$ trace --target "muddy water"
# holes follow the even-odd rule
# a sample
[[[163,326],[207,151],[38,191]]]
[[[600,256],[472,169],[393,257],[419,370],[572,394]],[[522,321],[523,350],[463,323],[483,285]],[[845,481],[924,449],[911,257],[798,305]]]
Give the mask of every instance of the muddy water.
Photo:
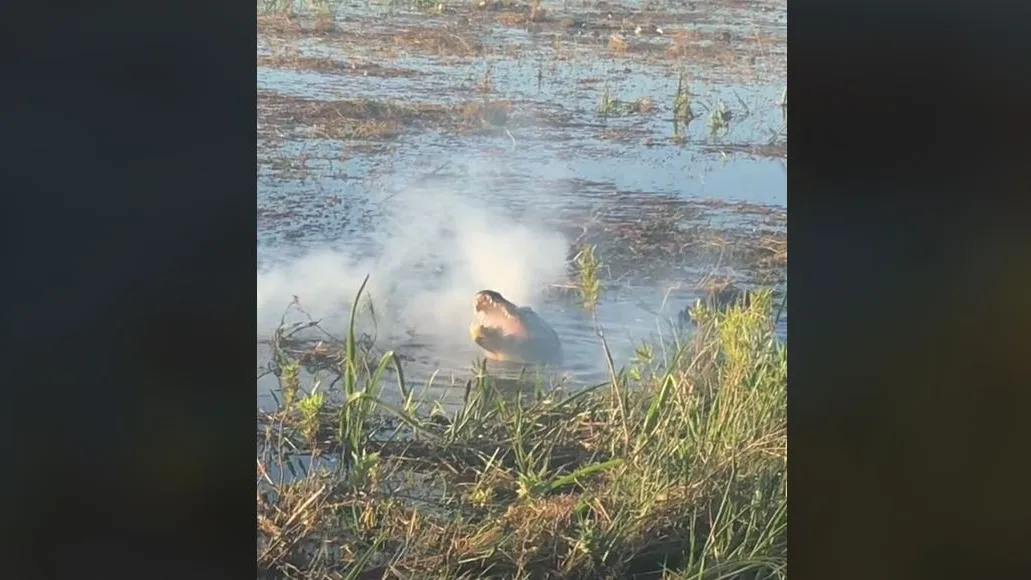
[[[604,47],[577,32],[548,35],[511,27],[492,26],[476,30],[476,40],[491,50],[473,57],[439,56],[403,47],[384,53],[374,38],[412,28],[454,25],[461,15],[430,16],[366,1],[340,7],[334,35],[304,35],[272,40],[259,33],[258,56],[289,50],[294,55],[383,66],[395,74],[309,70],[302,67],[258,66],[257,90],[313,100],[363,99],[410,103],[444,104],[489,98],[513,103],[505,128],[467,133],[409,128],[392,140],[335,140],[324,137],[316,127],[279,125],[261,134],[257,175],[259,302],[263,291],[262,273],[283,270],[313,251],[335,250],[342,261],[380,256],[397,230],[397,205],[446,190],[449,198],[540,230],[562,232],[570,243],[587,224],[601,221],[618,230],[621,223],[647,223],[666,208],[684,204],[694,224],[756,232],[786,232],[786,153],[786,122],[779,101],[786,83],[784,3],[738,2],[706,8],[689,2],[668,7],[651,21],[704,34],[727,30],[737,38],[769,38],[757,48],[727,48],[743,54],[734,67],[650,57],[603,55]],[[692,284],[715,272],[745,286],[752,282],[747,266],[712,258],[666,264],[662,253],[646,252],[631,260],[607,259],[606,250],[623,243],[603,232],[597,240],[602,260],[613,263],[597,314],[617,368],[628,363],[641,340],[669,340],[671,321],[701,293]],[[377,328],[377,345],[404,355],[408,380],[418,386],[440,370],[426,396],[450,406],[460,399],[471,361],[480,354],[461,330],[443,337],[440,328],[398,316]],[[608,373],[593,320],[561,291],[569,273],[540,282],[526,301],[553,325],[563,341],[566,362],[548,377],[584,385],[602,381]],[[347,308],[362,274],[387,276],[377,271],[349,271],[347,280],[335,279],[316,289],[286,278],[283,303],[259,306],[259,339],[268,336],[268,320],[276,319],[291,295],[322,297],[312,313],[338,334],[346,327]],[[407,275],[389,274],[404,290],[435,285],[449,266],[448,257],[427,252],[406,269]],[[655,103],[652,114],[599,117],[598,107],[605,95],[627,102],[646,97]],[[672,122],[673,99],[680,71],[686,71],[696,119],[685,125]],[[575,18],[606,19],[615,4],[576,6],[544,2],[559,18],[565,9]],[[734,115],[723,131],[711,131],[707,113],[721,104]],[[270,375],[258,380],[258,404],[266,407],[276,379]],[[259,372],[268,361],[268,347],[257,345]],[[449,321],[447,328],[463,329],[468,320]],[[777,331],[786,337],[787,315],[783,315]],[[773,284],[782,291],[786,273]],[[388,302],[406,294],[396,289]],[[338,300],[324,300],[338,288]]]

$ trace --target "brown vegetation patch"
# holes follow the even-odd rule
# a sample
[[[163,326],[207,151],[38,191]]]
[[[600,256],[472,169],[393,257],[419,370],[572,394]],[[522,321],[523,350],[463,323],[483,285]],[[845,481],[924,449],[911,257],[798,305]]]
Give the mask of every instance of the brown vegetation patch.
[[[672,34],[671,39],[666,49],[670,56],[677,57],[686,57],[701,39],[701,34],[697,31],[693,30],[689,31],[685,30],[679,30]]]
[[[633,56],[650,61],[685,60],[696,66],[719,66],[722,74],[745,75],[751,74],[758,59],[783,59],[785,39],[775,31],[756,25],[702,32],[686,26],[684,11],[655,9],[637,10],[614,4],[592,5],[588,12],[567,13],[560,7],[545,8],[539,1],[507,0],[475,0],[446,7],[444,12],[415,25],[385,28],[378,22],[365,23],[366,17],[340,17],[353,22],[342,30],[339,17],[326,31],[305,19],[280,16],[259,18],[259,28],[267,38],[302,35],[321,39],[337,38],[351,48],[357,43],[363,48],[387,55],[418,53],[447,57],[469,58],[499,51],[513,57],[532,46],[523,43],[494,46],[484,44],[481,34],[496,26],[525,27],[536,33],[531,45],[550,44],[552,61],[570,59],[567,49],[596,43],[614,56],[627,57]],[[693,11],[687,21],[706,21],[704,15],[695,16]]]
[[[553,38],[562,40],[563,45],[571,41],[577,44],[596,44],[603,47],[613,56],[638,56],[652,61],[685,60],[694,65],[706,66],[735,67],[733,73],[744,73],[760,58],[767,59],[783,56],[785,39],[768,32],[762,32],[754,27],[749,30],[733,32],[726,30],[702,32],[694,29],[664,28],[653,23],[666,21],[670,19],[642,17],[641,13],[624,18],[593,15],[548,20],[537,26],[541,31],[556,33]],[[505,12],[498,16],[498,21],[505,25],[520,26],[528,24],[525,11]]]
[[[397,136],[407,128],[425,129],[438,128],[458,131],[505,126],[513,103],[506,101],[478,100],[455,104],[392,102],[363,99],[349,99],[333,101],[317,101],[262,90],[258,95],[259,118],[266,125],[289,127],[302,126],[312,128],[320,137],[340,139],[386,139]]]
[[[643,142],[647,137],[646,131],[628,129],[605,129],[598,136],[599,140],[631,144]]]
[[[385,66],[376,63],[355,61],[344,61],[330,58],[305,56],[296,53],[284,52],[278,52],[271,55],[257,55],[257,65],[273,68],[284,68],[296,70],[307,70],[323,72],[334,72],[359,74],[363,76],[373,76],[386,78],[409,77],[420,75],[419,71]]]
[[[611,192],[580,234],[571,231],[566,234],[585,243],[596,245],[613,278],[629,277],[638,280],[658,279],[683,268],[696,268],[706,263],[714,268],[729,267],[774,283],[786,279],[787,242],[786,233],[786,213],[783,208],[713,199],[689,200],[676,199],[664,194],[636,192]],[[733,216],[742,224],[715,226],[710,222],[717,216]],[[625,207],[634,207],[636,213],[629,213]],[[639,219],[642,214],[650,216],[646,220]]]
[[[530,8],[530,4],[519,0],[476,0],[474,7],[478,10],[492,12],[528,12]]]
[[[457,109],[464,122],[474,126],[484,127],[489,126],[503,126],[507,123],[509,115],[513,108],[512,103],[508,101],[472,101],[461,104]]]
[[[296,54],[282,54],[265,55],[257,55],[257,65],[273,68],[287,68],[297,70],[309,70],[329,72],[330,71],[337,71],[342,72],[350,70],[347,63],[328,58],[324,58],[303,56]]]
[[[331,13],[307,14],[295,14],[280,12],[259,15],[257,19],[257,29],[260,34],[266,37],[295,38],[299,36],[305,36],[321,38],[353,38],[353,34],[340,26],[341,22],[360,20],[362,17],[349,16],[345,15],[335,16]]]
[[[607,89],[603,94],[597,109],[597,115],[604,117],[614,117],[636,115],[646,115],[652,113],[655,109],[655,102],[649,97],[640,97],[633,101],[624,101],[614,98]]]
[[[393,43],[396,47],[406,50],[412,50],[444,56],[458,56],[462,57],[477,56],[483,54],[483,47],[481,43],[465,31],[448,28],[429,28],[419,27],[405,30],[393,36]]]
[[[637,114],[646,114],[651,113],[654,109],[654,101],[648,97],[640,97],[630,104],[630,112]]]
[[[297,21],[284,14],[265,14],[257,16],[257,30],[266,33],[287,34],[297,34],[302,32],[302,27]]]
[[[788,257],[788,251],[786,235],[766,235],[758,240],[757,248],[764,254],[760,259],[759,263],[767,267],[775,267],[786,266]]]
[[[497,16],[496,21],[503,26],[521,26],[527,24],[527,14],[522,12],[502,12]]]
[[[618,54],[626,52],[629,48],[629,43],[624,35],[620,33],[615,33],[609,36],[607,44],[609,50]]]
[[[709,151],[731,152],[766,158],[776,158],[787,159],[787,145],[786,141],[774,141],[776,142],[761,144],[734,144],[715,146],[704,146],[703,148]]]
[[[496,1],[480,0],[477,5],[477,9],[489,11],[499,12],[496,22],[505,26],[523,26],[531,24],[539,24],[549,21],[548,12],[539,0],[535,0],[530,3],[500,2]]]

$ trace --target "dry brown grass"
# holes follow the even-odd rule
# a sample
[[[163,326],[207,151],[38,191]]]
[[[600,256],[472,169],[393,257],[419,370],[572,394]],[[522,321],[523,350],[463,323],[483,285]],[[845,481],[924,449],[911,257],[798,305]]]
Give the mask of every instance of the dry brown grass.
[[[494,86],[493,81],[492,70],[489,65],[485,71],[484,75],[476,85],[476,91],[482,93],[488,93],[493,92]]]
[[[471,125],[483,127],[488,126],[502,126],[506,124],[509,115],[513,109],[513,104],[509,101],[485,101],[471,101],[461,104],[458,110],[461,118]]]
[[[686,57],[690,53],[692,48],[700,39],[700,34],[696,31],[691,31],[679,30],[674,33],[671,38],[670,43],[667,47],[667,52],[670,56],[678,58]]]
[[[302,30],[300,24],[286,14],[264,14],[257,16],[257,26],[258,30],[264,33],[293,34],[300,33]]]
[[[333,31],[335,28],[335,24],[334,15],[329,12],[322,12],[317,16],[312,29],[318,34],[324,34]]]
[[[467,4],[457,4],[447,7],[448,24],[443,26],[419,25],[386,30],[373,26],[368,31],[356,35],[333,25],[324,31],[310,19],[298,22],[284,16],[262,17],[258,26],[267,41],[276,35],[283,39],[294,39],[300,35],[324,39],[335,38],[351,47],[357,40],[363,50],[386,57],[394,57],[408,53],[448,57],[468,58],[494,53],[517,58],[525,51],[547,45],[552,61],[568,60],[587,44],[596,43],[614,57],[625,58],[631,55],[640,61],[658,64],[672,60],[689,60],[693,66],[718,67],[721,77],[733,76],[745,79],[756,76],[756,60],[761,59],[771,66],[784,57],[784,39],[759,26],[738,30],[728,37],[726,31],[702,32],[665,27],[661,34],[655,33],[655,25],[676,21],[673,13],[661,10],[623,13],[619,7],[609,7],[613,19],[593,13],[554,14],[537,1],[505,0],[473,0]],[[507,43],[502,46],[487,46],[481,39],[484,33],[498,26],[530,28],[541,35],[525,42]],[[457,22],[450,19],[457,13]]]
[[[611,34],[608,39],[607,46],[609,50],[615,53],[620,54],[626,53],[630,46],[625,36],[619,33]]]
[[[528,18],[529,22],[539,23],[547,21],[547,12],[540,0],[534,0],[530,7]]]
[[[759,249],[769,254],[762,257],[761,262],[764,266],[771,267],[786,266],[788,257],[788,249],[786,236],[776,236],[771,235],[762,237],[759,241],[758,244]]]
[[[528,21],[528,15],[523,12],[516,12],[506,11],[498,14],[496,20],[500,25],[513,27],[525,25]]]
[[[648,97],[641,97],[630,104],[630,112],[637,114],[646,114],[651,113],[654,109],[654,103],[652,99]]]
[[[334,72],[387,78],[408,77],[419,76],[419,71],[385,66],[375,63],[352,60],[347,61],[323,57],[304,56],[295,50],[276,49],[271,55],[257,55],[257,65],[273,68],[279,68],[325,72]]]
[[[490,12],[528,12],[530,8],[530,4],[521,0],[474,0],[472,7],[476,10]]]
[[[441,56],[456,56],[463,57],[478,56],[483,54],[483,46],[477,39],[467,32],[463,31],[459,32],[450,29],[430,28],[411,28],[394,35],[393,40],[394,46],[403,50],[424,52]]]
[[[285,489],[289,491],[272,501],[259,491],[257,497],[257,527],[267,538],[259,547],[258,563],[268,566],[275,565],[296,550],[300,540],[313,536],[322,524],[324,517],[329,515],[325,505],[329,489],[326,484],[313,479],[307,479]],[[258,468],[259,474],[267,473],[267,469],[259,461]]]
[[[504,126],[513,108],[512,102],[482,99],[453,104],[396,102],[351,99],[332,101],[310,100],[262,90],[258,96],[259,120],[267,126],[280,126],[285,132],[302,126],[320,137],[338,139],[361,139],[372,140],[393,138],[410,129],[443,129],[457,132]]]
[[[515,2],[501,2],[481,0],[476,6],[480,10],[499,12],[494,20],[503,26],[516,27],[526,26],[532,24],[537,25],[549,22],[548,11],[542,4],[540,0],[534,0],[530,4]]]
[[[330,71],[349,72],[353,69],[347,63],[328,58],[324,58],[304,56],[296,53],[280,53],[271,55],[258,55],[256,65],[275,68],[286,68],[298,70]]]

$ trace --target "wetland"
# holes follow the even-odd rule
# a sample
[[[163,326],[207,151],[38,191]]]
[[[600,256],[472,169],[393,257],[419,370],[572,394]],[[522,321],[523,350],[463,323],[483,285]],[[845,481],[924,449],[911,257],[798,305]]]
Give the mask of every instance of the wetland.
[[[716,0],[705,2],[525,2],[502,0],[257,4],[257,559],[259,578],[779,578],[786,577],[787,162],[786,3],[782,0]],[[562,339],[563,362],[553,368],[488,362],[468,336],[473,294],[488,288],[535,310]]]

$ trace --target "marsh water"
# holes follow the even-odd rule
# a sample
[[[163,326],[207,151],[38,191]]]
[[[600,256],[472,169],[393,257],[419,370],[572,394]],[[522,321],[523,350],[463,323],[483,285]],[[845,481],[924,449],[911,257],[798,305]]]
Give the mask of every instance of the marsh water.
[[[345,333],[350,304],[364,275],[369,274],[375,323],[361,330],[375,335],[377,346],[402,354],[408,381],[420,386],[439,371],[425,395],[450,405],[460,401],[470,366],[479,353],[463,330],[471,320],[471,296],[483,286],[518,286],[515,298],[537,310],[563,340],[564,364],[548,371],[574,385],[604,381],[608,373],[594,318],[576,303],[571,258],[578,242],[596,245],[605,287],[596,314],[617,368],[629,362],[643,339],[664,345],[680,312],[704,294],[699,283],[717,277],[742,287],[772,285],[780,298],[786,287],[786,263],[755,265],[766,238],[783,241],[786,235],[786,108],[780,104],[786,85],[786,13],[784,1],[728,1],[663,3],[543,2],[547,17],[514,25],[526,5],[477,10],[476,4],[342,3],[332,15],[294,16],[300,30],[258,30],[258,369],[265,370],[270,350],[263,343],[293,297],[335,335]],[[331,116],[305,116],[312,106],[343,102],[390,103],[416,111],[386,132],[371,125],[341,132]],[[475,113],[471,129],[467,104],[504,103],[502,120]],[[419,119],[419,107],[454,107],[459,121]],[[677,121],[676,93],[685,84],[694,119]],[[267,407],[277,379],[269,374],[258,380],[258,405]],[[525,281],[504,279],[520,268],[534,275]],[[786,337],[787,312],[779,318],[777,333]],[[454,269],[476,269],[472,275],[455,277]]]

